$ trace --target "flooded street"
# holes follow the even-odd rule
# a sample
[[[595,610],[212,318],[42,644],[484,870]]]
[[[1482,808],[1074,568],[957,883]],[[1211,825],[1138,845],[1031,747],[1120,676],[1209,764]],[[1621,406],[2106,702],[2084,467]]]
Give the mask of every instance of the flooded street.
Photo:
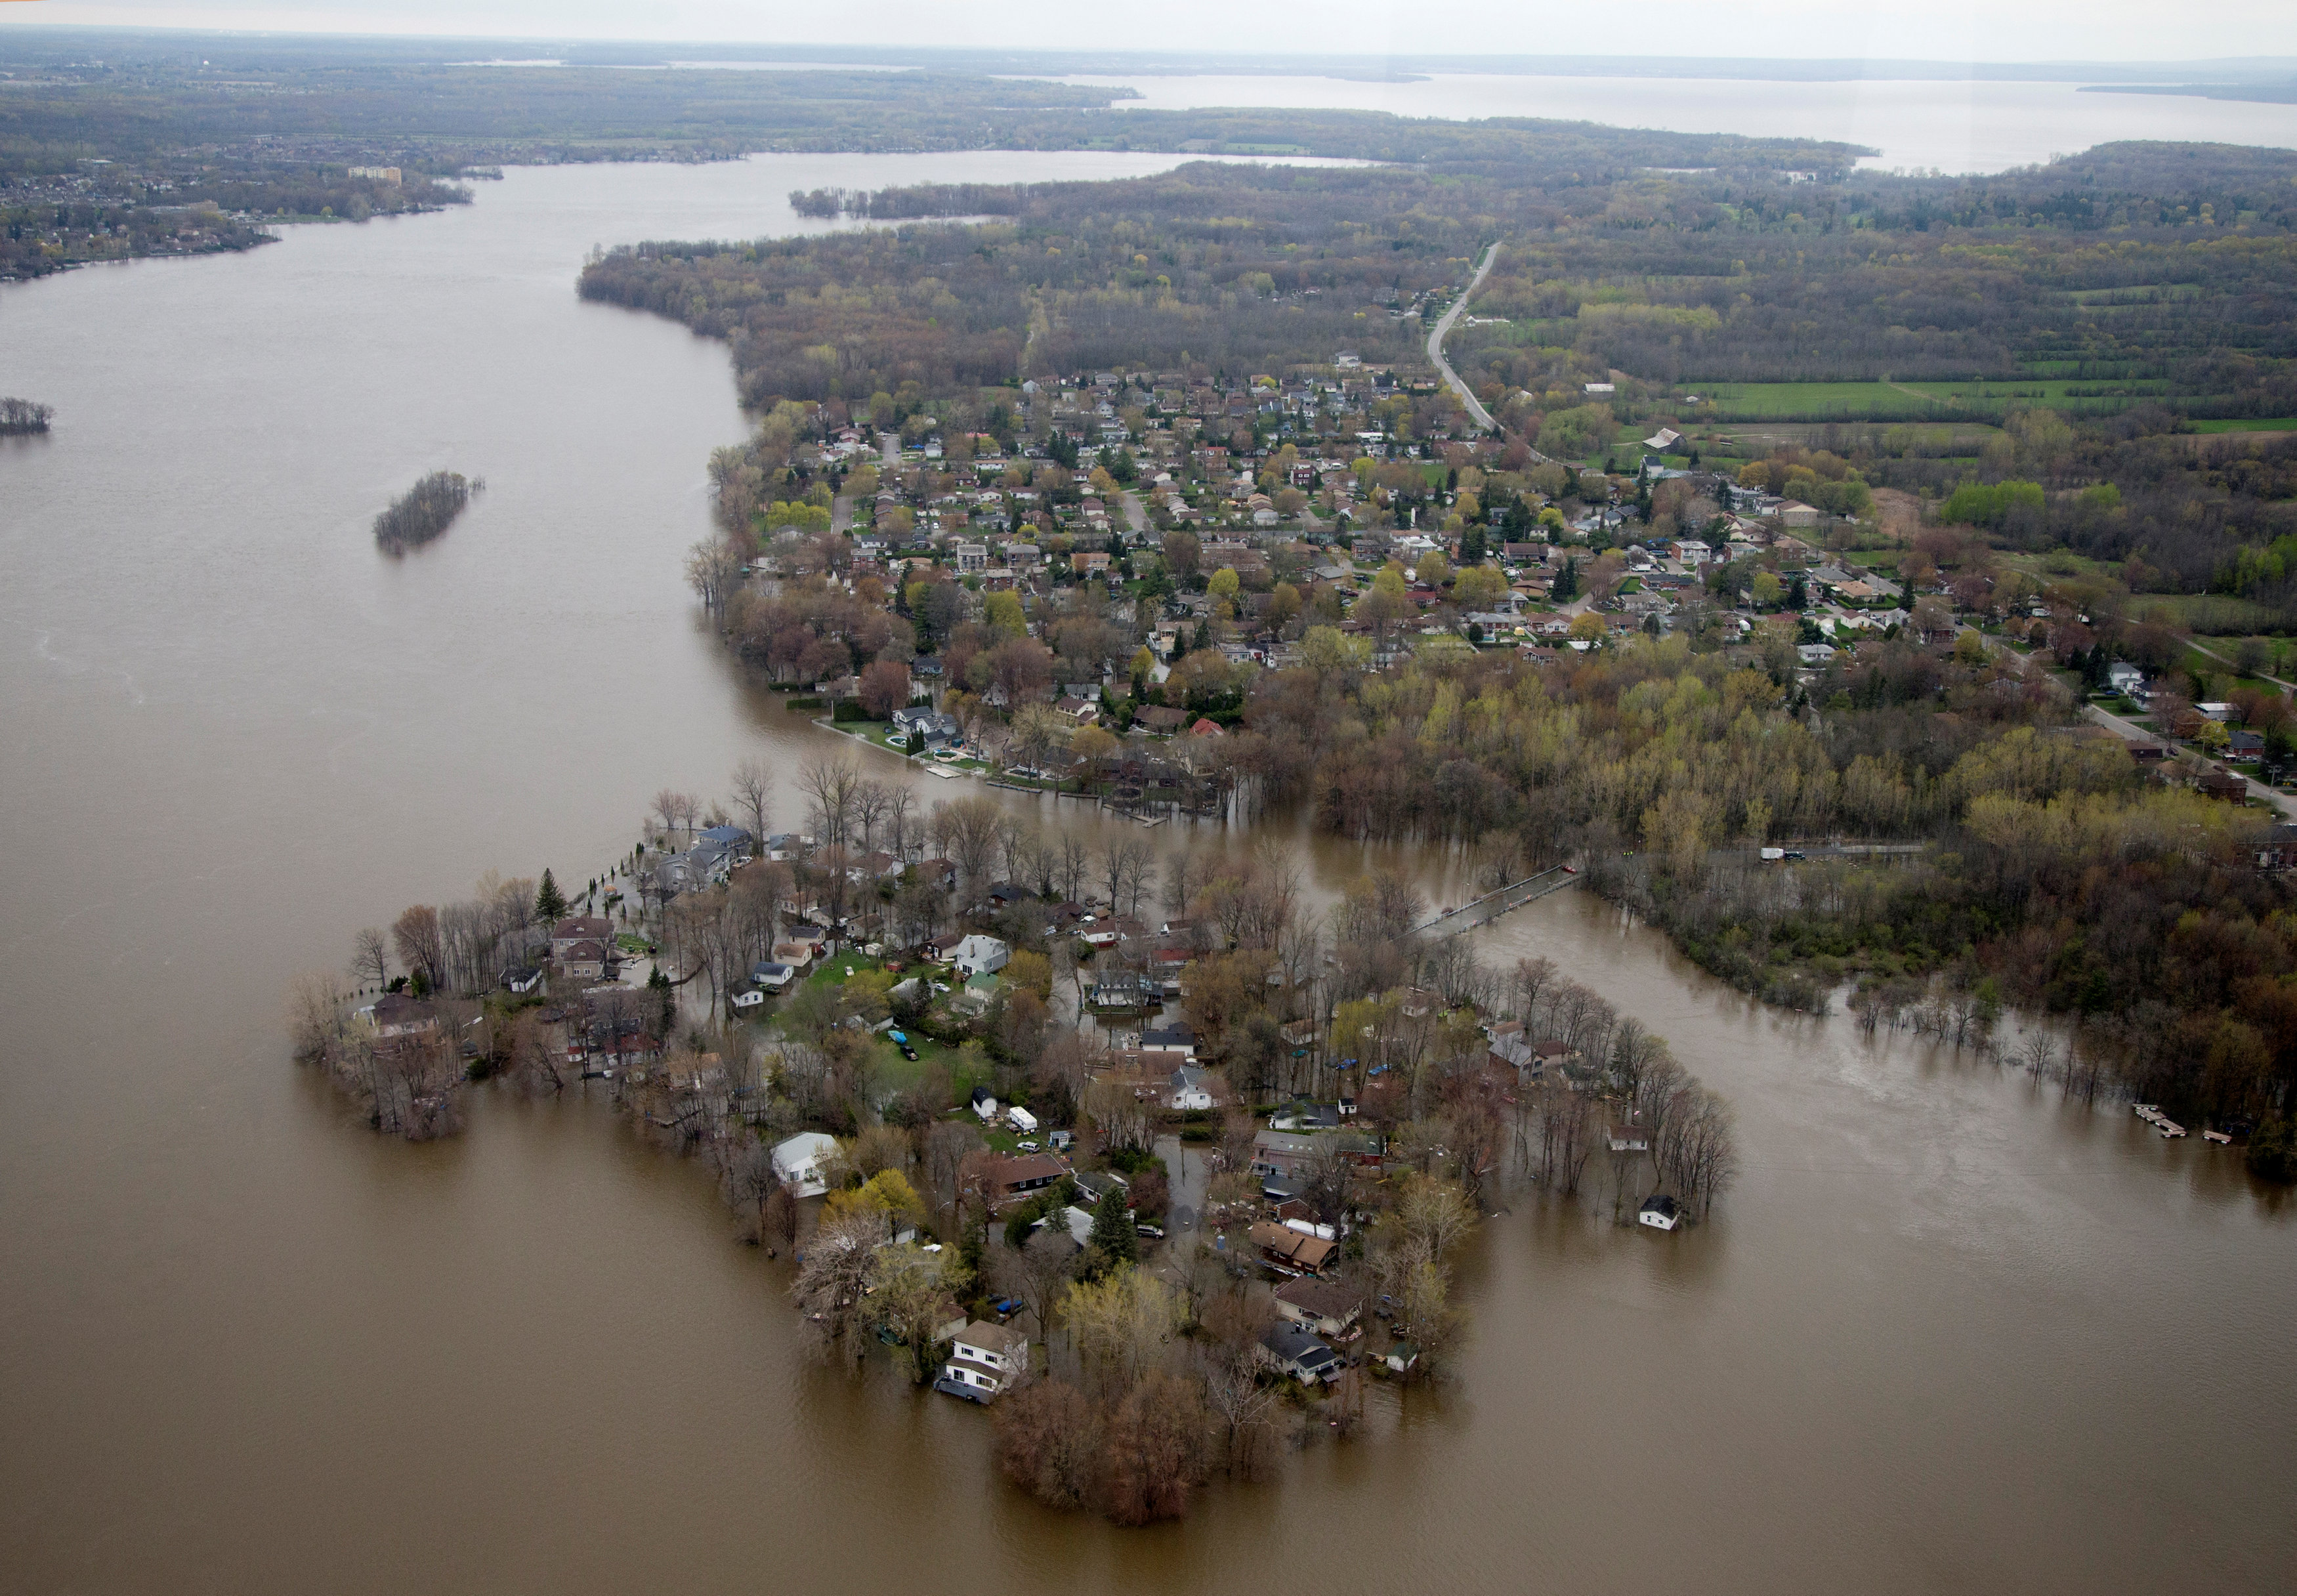
[[[1744,1175],[1707,1227],[1660,1237],[1521,1194],[1470,1246],[1461,1293],[1474,1325],[1455,1382],[1403,1394],[1375,1385],[1367,1430],[1344,1445],[1316,1438],[1264,1485],[1214,1488],[1185,1524],[1135,1532],[1041,1510],[992,1477],[985,1415],[873,1373],[856,1382],[809,1361],[777,1266],[745,1247],[701,1172],[633,1144],[602,1107],[476,1097],[466,1136],[427,1148],[378,1140],[286,1057],[282,998],[294,971],[342,966],[355,932],[498,870],[580,883],[624,850],[657,788],[720,794],[737,761],[762,753],[785,771],[780,823],[800,823],[794,768],[825,736],[747,683],[695,615],[679,562],[707,525],[706,457],[743,434],[726,350],[666,322],[575,300],[574,275],[593,243],[796,232],[789,189],[1142,173],[1169,157],[979,154],[517,170],[450,214],[289,233],[250,255],[109,267],[0,290],[0,390],[55,405],[55,433],[0,448],[0,1585],[27,1592],[890,1591],[929,1577],[948,1592],[1320,1590],[2139,1592],[2286,1589],[2296,1550],[2297,1208],[2247,1181],[2233,1152],[2179,1142],[1926,1042],[1757,1008],[1578,890],[1548,898],[1477,934],[1494,961],[1541,953],[1656,1031],[1737,1110]],[[366,527],[387,499],[433,468],[484,476],[488,490],[442,540],[401,561],[379,555]],[[1335,895],[1371,856],[1286,829],[1315,892]],[[1148,831],[1159,848],[1242,845],[1215,830]],[[1437,902],[1461,901],[1440,860],[1419,861]],[[981,789],[919,777],[926,801]]]

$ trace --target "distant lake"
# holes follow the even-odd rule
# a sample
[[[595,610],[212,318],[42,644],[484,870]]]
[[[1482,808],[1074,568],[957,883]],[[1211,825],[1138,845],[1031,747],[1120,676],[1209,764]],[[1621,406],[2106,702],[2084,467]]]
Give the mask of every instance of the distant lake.
[[[1145,97],[1123,103],[1123,109],[1249,108],[1382,110],[1403,116],[1449,118],[1535,117],[1676,131],[1838,140],[1880,149],[1864,166],[1994,173],[2117,140],[2169,140],[2297,147],[2297,107],[2145,95],[2084,93],[2075,85],[2057,82],[1876,80],[1831,82],[1479,75],[1448,75],[1414,82],[1368,82],[1309,76],[1139,76],[1066,77],[1070,84],[1132,87]]]

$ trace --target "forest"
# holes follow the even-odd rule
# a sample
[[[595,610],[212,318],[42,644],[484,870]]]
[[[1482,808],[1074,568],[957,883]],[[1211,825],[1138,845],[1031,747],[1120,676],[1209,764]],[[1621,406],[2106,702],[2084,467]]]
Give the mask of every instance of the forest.
[[[1593,884],[1667,929],[1698,963],[1772,1001],[1822,1010],[1842,983],[1857,983],[1862,1015],[1906,1024],[1964,1002],[1958,1041],[1976,1039],[2010,1007],[2073,1017],[2092,1094],[2109,1081],[2208,1119],[2266,1119],[2297,1090],[2297,1025],[2278,1019],[2297,960],[2285,886],[2254,865],[2269,818],[2147,780],[2118,740],[2072,726],[2071,697],[2045,676],[1965,640],[1951,652],[1922,646],[1914,625],[1829,664],[1815,685],[1798,687],[1782,636],[1766,638],[1767,669],[1671,637],[1541,670],[1505,656],[1473,655],[1386,675],[1308,670],[1269,673],[1253,694],[1232,753],[1279,794],[1313,805],[1318,825],[1355,837],[1418,839],[1473,849],[1494,880],[1574,856],[1593,860]],[[1768,839],[1832,835],[1929,844],[1913,855],[1764,868],[1752,855]]]
[[[828,380],[907,368],[932,389],[973,384],[1009,354],[994,379],[1067,370],[1094,357],[1160,365],[1219,345],[1263,362],[1330,364],[1334,325],[1428,283],[1423,262],[1455,262],[1492,235],[1508,243],[1476,309],[1503,320],[1461,330],[1457,360],[1532,415],[1554,406],[1558,383],[1617,368],[1660,395],[1683,383],[2054,378],[2074,391],[2048,393],[2054,408],[2116,411],[2149,400],[2195,419],[2297,412],[2297,154],[2216,146],[2114,145],[1993,180],[1945,180],[1847,172],[1798,184],[1765,171],[1585,170],[1570,144],[1528,133],[1504,176],[1462,160],[1437,171],[1195,168],[1130,182],[793,195],[809,211],[893,219],[986,214],[987,223],[768,243],[638,244],[589,268],[585,292],[665,311],[707,333],[819,350],[834,331],[860,347],[832,371],[811,372],[771,350],[736,350],[756,399],[851,391]],[[992,294],[946,328],[934,311],[901,319],[922,293]],[[903,290],[910,303],[821,299],[819,284]],[[1040,294],[1048,333],[1031,336]]]

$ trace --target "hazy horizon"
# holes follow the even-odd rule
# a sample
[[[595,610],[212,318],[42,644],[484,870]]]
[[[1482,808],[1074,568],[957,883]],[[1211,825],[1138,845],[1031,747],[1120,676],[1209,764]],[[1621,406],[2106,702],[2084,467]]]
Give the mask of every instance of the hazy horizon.
[[[1907,14],[1845,16],[1827,0],[1762,0],[1725,12],[1678,0],[1527,8],[1476,0],[1453,9],[1452,32],[1431,38],[1420,12],[1365,0],[1336,0],[1313,8],[1179,0],[1155,10],[1084,16],[1051,0],[1019,0],[989,17],[913,0],[890,0],[869,17],[870,30],[900,46],[856,41],[851,12],[803,13],[729,0],[687,0],[639,13],[596,0],[487,0],[474,7],[438,0],[303,0],[303,4],[232,6],[171,0],[125,5],[64,0],[12,0],[0,5],[0,25],[594,45],[1144,53],[1173,58],[1248,56],[1378,62],[1478,56],[1775,62],[1857,61],[1877,65],[2213,66],[2265,71],[2271,58],[2297,55],[2297,7],[2237,0],[2189,14],[2120,0],[2086,4],[2062,0],[2005,6],[1951,0]],[[1172,39],[1217,40],[1216,45],[1173,51]]]

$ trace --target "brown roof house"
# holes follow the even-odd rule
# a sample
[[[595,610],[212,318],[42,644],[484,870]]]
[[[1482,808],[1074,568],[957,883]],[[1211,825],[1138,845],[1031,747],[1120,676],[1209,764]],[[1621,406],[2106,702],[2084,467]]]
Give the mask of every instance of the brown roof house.
[[[1294,1324],[1326,1338],[1342,1338],[1352,1333],[1363,1310],[1361,1294],[1339,1285],[1314,1279],[1299,1279],[1284,1283],[1274,1294],[1279,1312]]]
[[[989,1200],[992,1205],[998,1205],[1057,1183],[1067,1171],[1058,1159],[1046,1153],[996,1159],[988,1166]]]
[[[1319,1274],[1338,1256],[1340,1243],[1291,1229],[1285,1225],[1265,1221],[1254,1223],[1250,1228],[1249,1238],[1267,1262],[1286,1274]]]
[[[1015,1326],[977,1321],[967,1324],[951,1337],[951,1353],[935,1386],[937,1390],[978,1403],[991,1402],[1028,1370],[1029,1345],[1025,1335]]]

